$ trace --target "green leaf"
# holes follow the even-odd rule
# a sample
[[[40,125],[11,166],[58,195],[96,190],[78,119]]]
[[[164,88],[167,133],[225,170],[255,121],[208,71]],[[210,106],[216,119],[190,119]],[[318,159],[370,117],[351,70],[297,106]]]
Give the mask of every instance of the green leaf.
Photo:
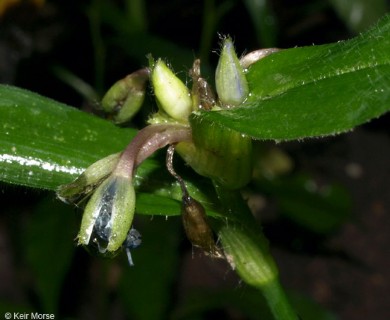
[[[289,49],[271,55],[254,64],[249,70],[247,76],[250,87],[251,95],[242,106],[234,109],[210,112],[203,112],[198,115],[194,115],[192,120],[208,125],[217,122],[257,139],[288,140],[336,134],[353,128],[390,110],[390,16],[386,16],[371,30],[351,40],[325,45]]]
[[[169,198],[157,195],[151,194],[141,193],[137,193],[136,213],[139,213],[149,215],[160,215],[164,216],[179,215],[181,211],[181,206],[180,202]]]
[[[0,92],[0,180],[11,183],[54,190],[61,184],[68,183],[78,176],[86,167],[99,159],[122,150],[135,134],[135,130],[121,129],[106,121],[80,111],[71,107],[22,89],[0,85]]]
[[[223,111],[207,112],[192,116],[191,125],[211,127],[215,122],[259,139],[291,139],[332,134],[347,130],[387,111],[390,104],[390,42],[389,38],[390,18],[386,17],[374,29],[352,40],[328,45],[286,50],[267,57],[252,66],[247,74],[252,93],[243,107]],[[119,128],[108,122],[65,105],[22,89],[0,85],[0,180],[9,183],[54,190],[60,185],[72,181],[89,165],[107,155],[121,151],[135,135],[136,130]],[[156,197],[141,197],[137,203],[140,213],[169,215],[177,213],[178,201],[165,201],[163,210],[156,211],[162,197],[179,200],[173,186],[167,186],[161,181],[154,181],[152,187],[145,188],[154,172],[162,164],[147,160],[137,171],[136,183],[149,193],[154,193]]]

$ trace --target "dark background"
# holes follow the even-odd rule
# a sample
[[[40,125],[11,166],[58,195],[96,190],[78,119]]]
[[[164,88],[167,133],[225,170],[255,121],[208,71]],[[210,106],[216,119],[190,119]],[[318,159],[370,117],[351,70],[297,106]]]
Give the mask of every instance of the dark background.
[[[268,1],[268,5],[258,12],[248,9],[248,1],[145,1],[143,14],[126,13],[126,1],[22,1],[0,9],[0,82],[19,86],[86,110],[90,109],[113,82],[147,63],[145,56],[150,52],[156,57],[166,58],[177,71],[186,71],[195,57],[201,57],[206,74],[210,76],[218,58],[218,33],[233,36],[238,54],[263,47],[285,48],[333,42],[350,38],[363,31],[387,12],[386,2],[350,1],[362,5],[360,23],[352,20],[337,7],[338,1]],[[284,214],[278,205],[278,197],[264,195],[256,184],[250,185],[248,200],[261,221],[280,271],[282,283],[298,303],[306,308],[313,319],[390,319],[388,304],[390,271],[389,251],[390,169],[389,115],[385,115],[347,134],[319,140],[285,143],[277,145],[290,159],[294,172],[302,172],[311,178],[316,187],[341,184],[352,201],[348,205],[348,218],[337,228],[324,233],[319,233],[296,222],[293,216]],[[58,275],[60,284],[55,294],[55,306],[45,305],[35,277],[38,271],[29,266],[31,251],[28,247],[35,234],[44,238],[38,228],[30,226],[42,202],[55,203],[53,194],[14,186],[0,185],[0,310],[32,310],[42,312],[55,312],[56,318],[93,319],[147,319],[132,310],[125,293],[141,291],[141,285],[121,287],[119,277],[127,272],[124,257],[109,262],[89,256],[85,250],[73,247],[63,272]],[[174,218],[167,228],[178,233],[171,246],[181,254],[172,264],[170,286],[163,292],[165,304],[160,318],[180,318],[180,311],[189,319],[253,319],[247,305],[221,302],[226,292],[233,292],[234,299],[245,299],[249,291],[225,264],[208,259],[192,251]],[[67,207],[68,238],[62,240],[71,243],[77,232],[80,214]],[[83,80],[96,90],[93,97],[81,94],[72,86],[73,80],[66,80],[69,74]],[[159,222],[140,217],[144,229]],[[153,300],[138,306],[139,313],[154,306]],[[192,298],[200,303],[196,308],[187,301]],[[142,114],[136,118],[136,125],[142,125]],[[215,292],[217,303],[206,296]],[[148,270],[146,266],[136,263],[136,268]],[[50,256],[43,254],[50,265]],[[165,259],[158,255],[152,259]]]

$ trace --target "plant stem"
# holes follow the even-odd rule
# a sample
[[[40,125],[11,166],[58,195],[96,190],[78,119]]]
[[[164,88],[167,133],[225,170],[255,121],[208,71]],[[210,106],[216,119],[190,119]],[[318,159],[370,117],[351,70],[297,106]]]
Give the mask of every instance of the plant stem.
[[[277,320],[294,319],[299,319],[296,313],[291,306],[283,289],[278,279],[276,279],[265,284],[259,288],[264,296],[272,313]]]
[[[215,185],[218,196],[228,222],[220,222],[217,228],[217,232],[220,239],[228,261],[237,272],[243,281],[261,291],[264,296],[273,315],[275,320],[296,320],[299,318],[289,303],[285,294],[279,282],[278,271],[275,263],[269,252],[268,243],[245,203],[238,192],[225,189],[219,185]]]
[[[165,147],[166,145],[185,141],[191,141],[192,136],[190,128],[182,125],[165,124],[163,125],[150,125],[140,130],[122,154],[115,169],[115,173],[118,175],[131,178],[134,172],[135,168],[156,151],[161,148]]]

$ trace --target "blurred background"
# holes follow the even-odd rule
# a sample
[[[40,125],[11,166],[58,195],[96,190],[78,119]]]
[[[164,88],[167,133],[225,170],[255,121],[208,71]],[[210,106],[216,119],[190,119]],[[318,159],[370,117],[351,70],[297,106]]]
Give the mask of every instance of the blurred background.
[[[109,86],[127,74],[147,65],[146,53],[166,59],[182,79],[188,80],[188,71],[195,57],[201,57],[203,74],[211,81],[218,57],[219,34],[232,36],[239,54],[260,48],[317,45],[351,38],[375,24],[390,8],[389,1],[379,0],[298,0],[208,0],[201,1],[113,0],[68,1],[62,0],[0,0],[0,82],[25,88],[87,111],[92,110]],[[284,143],[256,143],[253,181],[243,193],[270,242],[271,249],[279,267],[282,283],[303,319],[390,319],[390,310],[388,306],[390,270],[389,244],[390,176],[390,117],[386,115],[348,133],[335,137]],[[258,293],[243,284],[223,261],[214,261],[194,250],[184,236],[179,218],[137,216],[137,229],[142,231],[144,242],[133,254],[136,266],[129,269],[124,255],[110,261],[91,256],[83,248],[77,248],[74,241],[81,217],[81,212],[56,200],[54,193],[0,184],[0,316],[7,311],[54,313],[57,319],[247,319],[269,319],[269,314]],[[146,107],[135,119],[133,126],[142,127],[150,110]]]

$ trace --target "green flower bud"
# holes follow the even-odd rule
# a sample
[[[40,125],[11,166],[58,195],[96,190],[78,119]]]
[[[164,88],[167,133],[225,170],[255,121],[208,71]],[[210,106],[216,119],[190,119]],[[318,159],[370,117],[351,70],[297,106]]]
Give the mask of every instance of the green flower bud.
[[[216,80],[216,88],[220,102],[221,102],[222,106],[229,107],[234,107],[243,103],[247,97],[249,93],[248,83],[247,82],[244,71],[236,54],[233,43],[230,37],[224,38],[221,52],[216,71],[215,82]]]
[[[78,237],[78,243],[82,245],[89,245],[91,240],[98,243],[100,252],[114,253],[121,248],[126,239],[131,226],[134,215],[135,207],[135,191],[130,178],[112,174],[98,187],[90,199],[85,208]],[[108,239],[106,246],[102,250],[100,247],[100,239]]]
[[[102,104],[103,110],[111,115],[115,123],[119,124],[130,121],[134,115],[138,112],[143,103],[145,95],[146,84],[149,77],[149,69],[144,68],[129,75],[115,83],[106,93],[102,100]]]
[[[70,183],[65,185],[60,186],[57,191],[57,195],[59,199],[67,203],[76,203],[92,192],[107,176],[111,174],[117,164],[120,157],[120,153],[116,153],[99,160],[88,167],[77,179]]]
[[[188,117],[192,111],[192,99],[189,90],[186,86],[168,67],[160,58],[152,65],[151,80],[158,105],[164,112],[177,121],[182,122],[187,122]]]

